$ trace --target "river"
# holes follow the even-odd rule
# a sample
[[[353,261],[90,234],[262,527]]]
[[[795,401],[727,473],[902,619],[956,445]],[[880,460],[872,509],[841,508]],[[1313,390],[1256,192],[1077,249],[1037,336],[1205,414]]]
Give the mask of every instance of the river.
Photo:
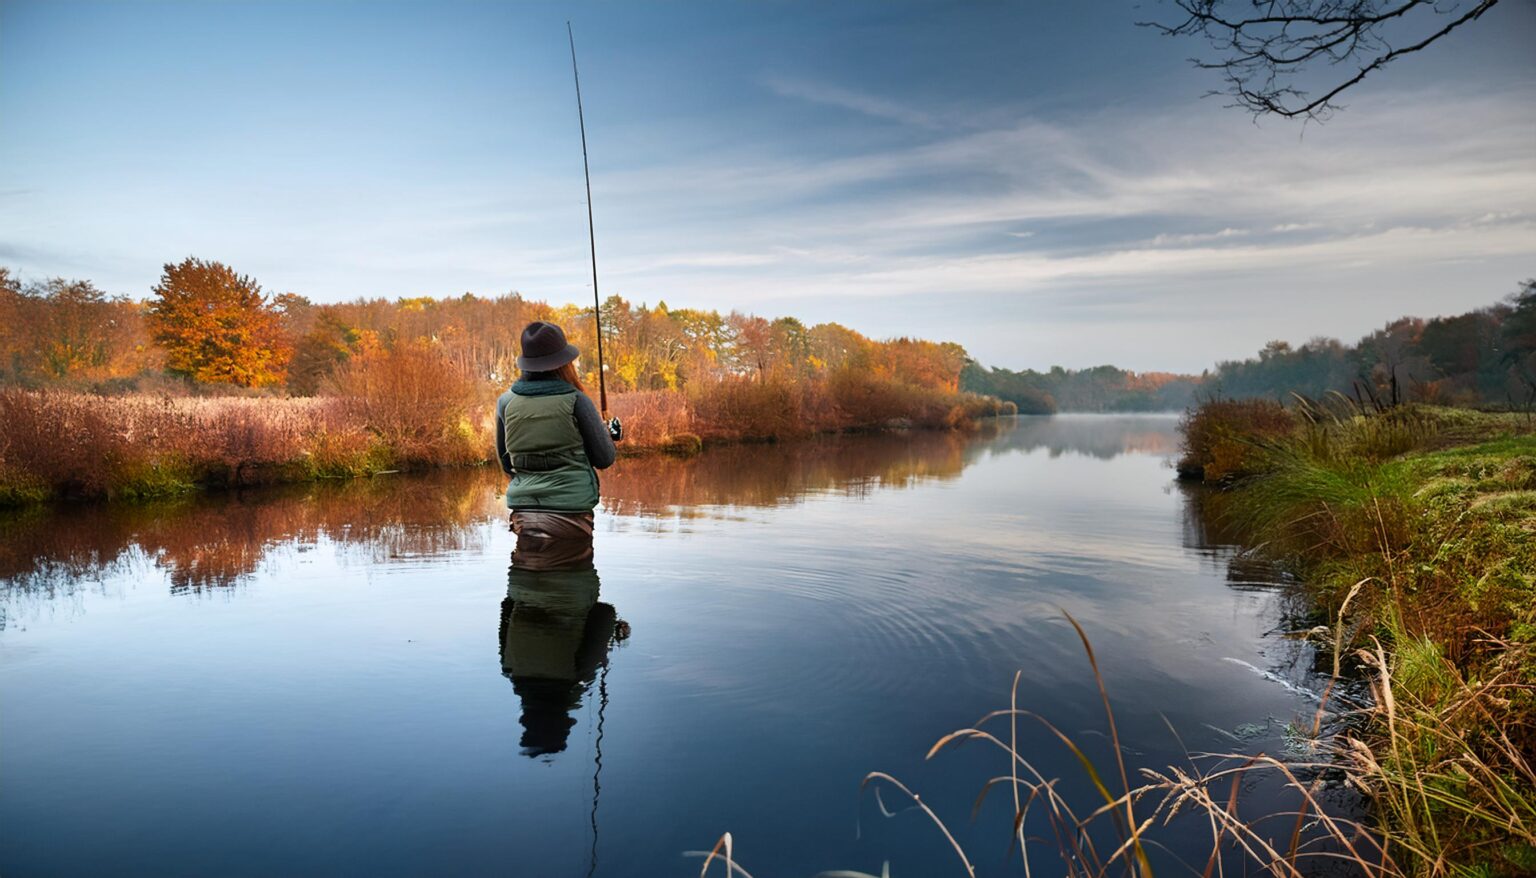
[[[1284,752],[1287,723],[1311,718],[1311,650],[1278,634],[1296,600],[1281,580],[1213,540],[1193,496],[1173,480],[1177,420],[1168,416],[1063,416],[999,421],[974,434],[917,432],[714,449],[692,459],[625,458],[604,476],[592,571],[572,577],[512,578],[499,472],[463,471],[213,495],[148,506],[79,506],[0,517],[0,875],[697,875],[697,852],[731,831],[738,860],[758,878],[848,869],[895,876],[965,874],[938,829],[892,789],[859,789],[867,772],[889,771],[938,811],[984,874],[1023,874],[1009,849],[1011,801],[997,788],[972,822],[969,809],[988,778],[1009,772],[1001,752],[976,742],[923,759],[935,739],[1007,704],[1016,671],[1019,702],[1073,737],[1119,787],[1094,676],[1065,612],[1091,637],[1131,768],[1183,762],[1186,751]],[[1086,812],[1095,804],[1080,767],[1041,724],[1025,723],[1020,748]],[[1203,857],[1198,821],[1158,830],[1154,860]],[[1264,807],[1274,790],[1253,782],[1249,807]]]

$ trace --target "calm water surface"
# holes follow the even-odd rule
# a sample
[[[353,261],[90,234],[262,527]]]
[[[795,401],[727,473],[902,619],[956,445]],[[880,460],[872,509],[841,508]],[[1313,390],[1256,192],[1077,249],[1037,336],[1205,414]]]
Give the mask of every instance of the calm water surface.
[[[1176,486],[1167,462],[1177,443],[1173,417],[1072,417],[1007,421],[973,436],[921,433],[720,449],[691,460],[623,460],[605,477],[593,573],[512,577],[499,474],[480,471],[218,496],[151,508],[84,508],[0,518],[0,875],[687,875],[724,830],[734,833],[739,858],[759,878],[852,869],[903,875],[962,874],[943,840],[921,814],[858,787],[872,769],[900,776],[945,817],[986,874],[1005,873],[1010,808],[1002,790],[971,824],[968,810],[987,778],[1008,771],[998,752],[975,744],[923,761],[934,740],[1007,703],[1013,673],[1021,672],[1020,705],[1041,712],[1102,760],[1111,758],[1093,677],[1062,611],[1072,612],[1093,638],[1132,763],[1163,766],[1188,750],[1280,750],[1286,721],[1309,714],[1307,653],[1274,633],[1288,604],[1284,593],[1210,543],[1193,499]],[[1036,728],[1021,738],[1038,765],[1077,796],[1087,789],[1070,756]],[[1197,852],[1193,827],[1174,826],[1162,859]]]

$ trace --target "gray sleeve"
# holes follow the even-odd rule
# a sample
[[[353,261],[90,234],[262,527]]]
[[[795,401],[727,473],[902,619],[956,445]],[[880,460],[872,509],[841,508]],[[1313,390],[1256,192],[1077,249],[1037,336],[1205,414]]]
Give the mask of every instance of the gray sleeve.
[[[495,449],[497,459],[505,474],[509,476],[513,474],[510,455],[505,444],[505,433],[503,417],[503,411],[512,392],[508,391],[497,399],[494,419]]]
[[[606,425],[596,407],[585,394],[578,393],[574,411],[575,420],[582,436],[586,455],[595,469],[605,469],[612,465],[616,457],[616,449]]]

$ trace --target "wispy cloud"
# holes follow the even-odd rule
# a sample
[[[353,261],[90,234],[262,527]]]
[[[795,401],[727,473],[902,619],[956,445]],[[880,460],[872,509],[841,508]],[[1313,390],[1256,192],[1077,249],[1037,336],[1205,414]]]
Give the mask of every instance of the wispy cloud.
[[[1140,247],[1202,253],[1187,269],[1230,270],[1239,259],[1258,269],[1308,253],[1317,234],[1332,229],[1338,248],[1373,239],[1362,230],[1412,228],[1450,233],[1475,251],[1479,246],[1467,226],[1485,227],[1500,253],[1512,246],[1503,232],[1525,227],[1536,198],[1536,165],[1523,150],[1520,132],[1536,125],[1536,112],[1508,101],[1447,99],[1443,104],[1355,111],[1348,127],[1335,125],[1302,142],[1235,125],[1228,114],[1169,121],[1164,114],[1087,116],[1048,124],[1030,120],[999,130],[956,134],[915,146],[859,153],[813,162],[770,155],[734,158],[721,165],[631,172],[621,184],[650,211],[669,211],[668,202],[712,216],[711,226],[692,242],[716,251],[740,252],[748,239],[764,247],[832,243],[894,264],[926,259],[954,267],[957,252],[974,257],[990,257],[987,234],[1036,239],[1036,257],[1116,260]],[[1447,124],[1412,140],[1394,136],[1428,111]],[[652,183],[661,179],[698,181],[686,191],[659,192]],[[1229,141],[1218,153],[1203,149],[1218,128]],[[1423,258],[1406,238],[1377,238],[1403,241],[1402,259]],[[1217,263],[1205,258],[1214,243],[1229,256]],[[773,261],[753,259],[742,266],[758,270]],[[989,229],[1029,223],[1030,231]],[[956,272],[948,285],[966,284],[966,275]],[[1143,261],[1148,273],[1169,262]]]
[[[593,180],[604,291],[682,305],[792,313],[812,321],[835,320],[875,333],[948,336],[995,363],[1018,365],[1116,360],[1135,367],[1198,367],[1210,348],[1170,342],[1145,331],[1147,322],[1184,321],[1244,353],[1283,330],[1288,307],[1306,332],[1350,332],[1330,320],[1377,321],[1405,310],[1466,308],[1487,300],[1536,265],[1536,158],[1529,149],[1536,111],[1523,92],[1378,94],[1300,141],[1285,127],[1257,128],[1238,114],[1195,104],[1031,113],[995,101],[980,114],[806,78],[770,76],[751,83],[750,92],[801,127],[767,124],[742,137],[712,117],[668,118],[666,131],[636,129],[665,147],[627,152],[610,144]],[[78,272],[116,290],[144,296],[161,261],[191,253],[232,262],[273,289],[291,289],[321,298],[513,289],[562,302],[585,298],[589,276],[579,162],[535,170],[483,164],[472,174],[334,182],[249,183],[228,171],[197,187],[141,178],[56,177],[35,190],[33,177],[0,167],[0,259],[32,273]],[[60,241],[93,241],[92,256],[60,253]],[[1074,323],[1090,312],[1099,323],[1088,335]],[[804,112],[807,105],[843,113]]]
[[[1496,233],[1465,227],[1444,229],[1397,227],[1366,234],[1334,237],[1304,243],[1174,247],[1144,246],[1074,255],[1044,252],[972,255],[948,258],[893,255],[869,262],[866,269],[851,270],[826,267],[788,284],[772,273],[720,274],[699,277],[685,285],[721,300],[743,302],[770,298],[786,301],[832,295],[877,298],[927,294],[944,290],[1027,296],[1061,282],[1130,282],[1146,288],[1145,302],[1155,306],[1158,286],[1202,276],[1246,277],[1300,267],[1312,272],[1382,265],[1401,266],[1403,253],[1414,253],[1420,263],[1469,258],[1521,257],[1530,253],[1536,222],[1500,228]],[[776,263],[784,268],[806,267],[802,264]]]
[[[623,217],[609,253],[623,265],[623,290],[631,296],[722,307],[787,309],[812,319],[853,320],[849,308],[891,331],[944,333],[985,356],[1020,349],[999,334],[1016,320],[1055,321],[1090,302],[1106,325],[1179,313],[1227,321],[1214,332],[1250,351],[1285,324],[1257,326],[1260,290],[1285,291],[1272,301],[1316,318],[1304,332],[1353,332],[1327,320],[1375,323],[1408,309],[1442,313],[1474,306],[1503,292],[1500,278],[1536,261],[1536,161],[1526,148],[1536,109],[1512,95],[1418,95],[1398,101],[1388,95],[1299,140],[1215,110],[1088,113],[1046,120],[1026,117],[989,130],[929,131],[888,144],[809,158],[772,143],[679,166],[634,168],[611,180],[615,204],[644,204],[632,217]],[[1074,355],[1113,359],[1115,350],[1149,350],[1159,343],[1127,328],[1098,335],[1108,353],[1096,356],[1074,343]],[[899,315],[937,296],[968,303],[949,323]],[[1452,265],[1462,280],[1445,284]],[[1426,130],[1426,114],[1442,122]]]
[[[782,97],[800,100],[846,110],[870,117],[928,129],[940,129],[943,125],[934,115],[908,107],[901,103],[848,88],[800,79],[778,76],[764,77],[763,83],[772,93]]]
[[[1185,245],[1218,241],[1233,238],[1245,237],[1250,234],[1250,230],[1228,227],[1215,232],[1176,234],[1161,233],[1156,236],[1149,242],[1152,247],[1160,247],[1174,245]]]

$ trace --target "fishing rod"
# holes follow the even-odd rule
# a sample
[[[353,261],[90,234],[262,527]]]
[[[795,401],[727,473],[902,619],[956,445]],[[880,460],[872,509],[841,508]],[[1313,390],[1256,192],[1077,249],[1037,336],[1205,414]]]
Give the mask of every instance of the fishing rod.
[[[568,19],[567,25],[578,109],[578,117],[580,126],[589,226],[589,245],[591,256],[594,299],[594,315],[597,332],[598,373],[600,396],[600,408],[603,418],[608,418],[605,381],[605,369],[603,351],[603,335],[601,323],[601,303],[598,289],[597,262],[595,252],[595,231],[591,195],[590,172],[576,53],[572,26]],[[622,437],[622,429],[616,417],[608,421],[610,432],[616,440]]]

